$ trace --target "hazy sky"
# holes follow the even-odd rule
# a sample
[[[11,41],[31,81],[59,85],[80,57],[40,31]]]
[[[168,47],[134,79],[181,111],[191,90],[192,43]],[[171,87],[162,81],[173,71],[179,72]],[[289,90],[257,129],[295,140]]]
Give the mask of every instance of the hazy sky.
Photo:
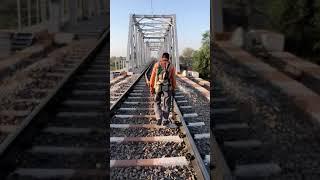
[[[141,14],[162,14],[176,14],[177,18],[178,44],[180,54],[184,48],[189,47],[194,49],[198,49],[201,45],[201,41],[202,35],[205,31],[210,29],[210,0],[152,0],[152,9],[151,6],[151,0],[110,0],[110,27],[111,31],[110,42],[111,56],[126,56],[129,16],[130,13]]]

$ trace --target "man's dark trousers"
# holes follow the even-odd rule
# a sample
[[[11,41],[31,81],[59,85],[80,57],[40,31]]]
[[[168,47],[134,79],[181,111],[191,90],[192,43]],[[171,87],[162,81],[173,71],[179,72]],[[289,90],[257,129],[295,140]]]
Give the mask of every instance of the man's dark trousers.
[[[171,101],[172,91],[165,91],[167,92],[162,91],[160,92],[155,93],[155,95],[154,102],[155,100],[154,108],[156,119],[158,120],[163,118],[164,120],[168,120],[171,106]],[[161,107],[161,102],[163,102],[162,106]]]

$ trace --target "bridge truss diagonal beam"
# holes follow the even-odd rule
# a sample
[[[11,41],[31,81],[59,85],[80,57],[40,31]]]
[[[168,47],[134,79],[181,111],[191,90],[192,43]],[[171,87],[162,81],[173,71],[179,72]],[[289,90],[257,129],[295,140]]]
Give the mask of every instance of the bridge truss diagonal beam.
[[[129,14],[129,23],[128,42],[127,46],[126,69],[128,71],[134,71],[134,69],[138,69],[144,66],[151,61],[151,56],[157,53],[159,59],[163,52],[168,52],[170,55],[170,61],[175,67],[178,73],[180,70],[178,48],[177,28],[176,23],[176,14],[168,15],[143,15]]]

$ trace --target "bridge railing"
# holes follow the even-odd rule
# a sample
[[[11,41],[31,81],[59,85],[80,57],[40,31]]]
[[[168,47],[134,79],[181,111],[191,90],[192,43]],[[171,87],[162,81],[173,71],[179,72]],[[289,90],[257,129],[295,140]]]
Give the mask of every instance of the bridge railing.
[[[1,2],[0,14],[2,18],[0,18],[0,29],[8,29],[22,31],[29,29],[33,26],[37,26],[42,25],[48,26],[53,21],[58,21],[60,26],[62,26],[69,22],[73,19],[75,22],[79,19],[86,17],[96,16],[108,13],[108,5],[107,0],[19,0],[11,1],[8,0],[2,3]]]

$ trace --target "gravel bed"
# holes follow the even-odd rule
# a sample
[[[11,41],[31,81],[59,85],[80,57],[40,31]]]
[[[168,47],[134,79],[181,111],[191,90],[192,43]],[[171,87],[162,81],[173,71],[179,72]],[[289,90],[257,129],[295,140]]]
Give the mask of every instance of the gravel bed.
[[[177,80],[177,84],[179,88],[179,91],[183,93],[184,98],[179,98],[179,100],[186,100],[189,102],[187,103],[180,103],[178,104],[179,106],[186,105],[192,106],[192,109],[179,109],[181,110],[183,114],[188,113],[197,113],[199,117],[185,118],[184,119],[187,123],[204,122],[206,126],[202,127],[190,127],[189,130],[191,134],[195,134],[206,133],[210,132],[210,103],[202,94],[186,83],[178,79]],[[200,140],[196,140],[196,145],[201,156],[204,157],[209,154],[210,154],[210,139],[204,139]]]
[[[17,103],[14,101],[21,99],[32,98],[37,99],[41,99],[47,96],[47,92],[41,93],[37,92],[33,92],[32,89],[48,89],[55,88],[58,83],[63,77],[48,76],[47,72],[51,72],[60,67],[64,65],[69,53],[65,54],[65,49],[61,50],[59,49],[56,54],[52,54],[51,58],[46,58],[40,61],[34,63],[29,66],[21,71],[17,71],[14,75],[0,82],[0,103],[0,110],[11,110],[9,109],[18,110],[31,110],[35,108],[39,103]],[[19,123],[16,118],[0,118],[0,124],[14,124]],[[87,40],[86,43],[80,42],[74,45],[71,49],[75,48],[78,46],[88,46]]]
[[[145,88],[141,89],[134,88],[132,89],[136,91],[140,91],[138,92],[136,93],[141,93],[150,95],[150,89],[149,88]],[[142,89],[142,92],[140,92],[141,91]],[[134,93],[135,93],[135,92],[134,91]]]
[[[21,102],[15,102],[12,104],[12,108],[15,110],[33,110],[35,106],[36,106],[40,103],[27,101],[23,101]]]
[[[5,139],[7,136],[8,135],[0,132],[0,143],[2,143]]]
[[[206,126],[210,127],[210,123],[209,125],[208,122],[206,121],[208,121],[206,117],[201,117],[199,116],[195,118],[193,117],[187,117],[183,119],[188,123],[191,123],[204,122]]]
[[[36,137],[34,141],[34,145],[48,145],[63,146],[82,147],[104,147],[106,139],[106,138],[105,134],[98,134],[94,133],[86,135],[83,134],[79,135],[69,135],[61,134],[57,135],[45,133],[44,133],[40,136]]]
[[[110,101],[115,101],[121,97],[123,95],[121,94],[122,95],[110,96]]]
[[[88,153],[81,155],[77,154],[59,155],[54,154],[54,155],[47,154],[43,153],[32,154],[28,153],[22,158],[21,163],[19,167],[24,168],[58,168],[91,169],[103,169],[107,168],[105,163],[104,160],[105,154],[103,153],[99,154],[93,153]]]
[[[187,180],[185,179],[191,180],[195,180],[196,178],[196,174],[193,168],[189,166],[184,166],[186,167],[140,167],[120,168],[112,168],[111,170],[111,174],[110,178],[119,180],[126,179],[168,179]]]
[[[289,180],[294,179],[319,179],[320,155],[319,127],[313,125],[307,117],[300,112],[292,103],[292,101],[277,89],[272,87],[269,83],[264,81],[259,78],[248,78],[248,74],[252,77],[255,73],[231,63],[217,61],[215,68],[216,75],[223,84],[223,85],[238,103],[236,104],[241,111],[243,116],[249,116],[246,118],[250,127],[254,130],[257,137],[264,143],[269,145],[271,149],[264,152],[272,155],[270,161],[278,163],[282,169],[282,174],[273,179]]]
[[[50,121],[48,126],[68,127],[86,128],[95,128],[93,127],[101,128],[101,125],[105,124],[105,120],[104,118],[100,118],[92,119],[89,123],[87,118],[76,119],[66,118],[55,118],[51,120]]]
[[[147,96],[145,95],[150,96],[150,89],[146,87],[142,88],[140,87],[138,88],[136,87],[131,90],[133,90],[138,91],[136,90],[141,91],[141,90],[143,91],[138,93],[143,93],[143,96]]]
[[[152,158],[173,157],[184,156],[187,152],[187,150],[180,144],[182,143],[166,142],[162,142],[144,143],[141,142],[137,143],[120,143],[122,144],[111,143],[110,148],[111,155],[111,159],[121,160],[128,159],[148,159]]]
[[[40,89],[51,89],[55,87],[55,85],[59,84],[55,81],[46,81],[46,83],[43,83],[41,80],[37,79],[38,80],[34,81],[26,86],[26,90],[27,89],[31,88],[36,87]]]
[[[120,114],[133,115],[153,115],[155,114],[153,110],[152,111],[148,110],[138,110],[140,109],[136,110],[132,111],[125,110],[121,110],[119,109],[116,113],[116,114]],[[138,107],[140,108],[140,106]],[[133,106],[132,108],[134,108]]]
[[[155,118],[125,118],[127,119],[117,118],[114,117],[112,118],[110,123],[115,124],[156,124],[157,122]]]
[[[122,80],[115,84],[110,87],[110,96],[115,96],[112,94],[117,93],[122,93],[126,91],[130,86],[130,85],[134,83],[134,81],[140,76],[136,74],[137,75],[133,75]]]
[[[32,70],[28,72],[28,75],[29,77],[37,79],[40,78],[47,76],[48,71],[49,72],[52,72],[55,67],[56,66],[60,63],[57,63],[50,67],[51,66],[43,66],[42,68],[32,69]]]
[[[117,101],[121,96],[121,94],[125,93],[127,90],[134,82],[139,76],[139,74],[135,74],[135,75],[128,77],[111,86],[110,91],[110,101]],[[146,92],[146,94],[149,90],[146,88],[145,87]],[[140,80],[140,82],[145,82],[142,80]],[[128,99],[127,99],[127,101],[133,101]],[[113,104],[112,102],[111,105]],[[138,101],[140,101],[139,99]]]
[[[128,129],[123,129],[111,128],[110,131],[110,136],[121,137],[133,137],[131,136],[138,137],[142,137],[140,136],[146,137],[161,136],[165,136],[178,135],[178,129],[172,129],[168,128],[156,129],[140,128]]]
[[[43,92],[36,92],[31,89],[27,89],[24,91],[20,92],[17,94],[15,96],[16,99],[43,99],[41,98],[47,97],[45,96],[49,93]]]
[[[120,89],[113,92],[110,90],[111,97],[112,96],[114,96],[113,93],[120,94],[121,94],[120,97],[123,93],[127,92],[125,91],[130,87],[128,86],[122,86],[124,87]]]
[[[148,97],[149,98],[139,98],[137,99],[133,98],[135,99],[129,98],[127,98],[126,101],[131,102],[153,102],[153,99],[152,99]]]
[[[180,106],[182,105],[178,106],[180,107],[180,110],[182,114],[195,113],[195,110],[192,108],[182,109]]]
[[[198,148],[198,150],[203,159],[204,159],[205,156],[210,154],[210,141],[209,143],[208,139],[198,139],[200,140],[195,140],[195,143]]]
[[[210,127],[208,126],[202,126],[200,127],[190,127],[188,128],[191,134],[196,134],[209,133],[210,131]]]
[[[43,76],[41,79],[41,80],[46,82],[47,81],[57,81],[57,82],[63,79],[63,77],[61,76],[51,76],[47,75],[49,76]]]
[[[183,103],[179,102],[179,104],[177,101],[178,106],[187,106],[191,104],[190,102],[181,102]],[[193,110],[193,112],[194,112],[194,111]]]
[[[175,98],[177,101],[186,100],[185,95],[184,97],[180,97],[180,94],[179,95],[175,95],[175,96],[179,96],[179,97],[175,97]]]
[[[0,120],[1,118],[0,125],[15,125],[21,123],[26,116],[24,117],[20,117],[10,116],[0,115]]]
[[[153,104],[151,103],[149,104],[138,104],[140,105],[132,104],[121,104],[121,107],[124,108],[134,108],[138,107],[141,108],[153,108]]]
[[[58,69],[65,69],[69,68],[70,69],[74,68],[74,65],[68,64],[60,64],[55,67]]]

